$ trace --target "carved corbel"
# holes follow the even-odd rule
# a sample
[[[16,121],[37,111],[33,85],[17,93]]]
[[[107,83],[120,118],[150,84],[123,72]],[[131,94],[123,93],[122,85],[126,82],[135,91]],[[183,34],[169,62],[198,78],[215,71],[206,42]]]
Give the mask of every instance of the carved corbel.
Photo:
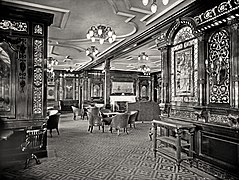
[[[228,122],[229,126],[235,128],[239,128],[239,116],[238,115],[234,115],[230,113],[228,115]]]
[[[203,110],[195,110],[194,113],[196,115],[197,119],[197,121],[206,122],[207,122],[207,118],[208,120],[207,116],[207,112]]]

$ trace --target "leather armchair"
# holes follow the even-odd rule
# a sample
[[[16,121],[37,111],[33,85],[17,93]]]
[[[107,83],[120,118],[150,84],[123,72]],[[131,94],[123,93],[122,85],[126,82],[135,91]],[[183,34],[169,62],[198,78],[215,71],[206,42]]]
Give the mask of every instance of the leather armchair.
[[[59,124],[60,113],[58,111],[58,113],[50,115],[47,121],[47,129],[51,130],[50,131],[50,134],[52,138],[52,129],[56,129],[56,130],[59,136],[58,124]]]
[[[95,107],[90,107],[88,111],[88,121],[89,125],[88,132],[89,130],[91,134],[93,130],[93,126],[99,126],[99,130],[101,125],[102,127],[102,132],[104,132],[104,124],[102,122],[102,117],[100,116],[100,112],[99,108]]]
[[[116,115],[112,118],[111,127],[116,129],[117,131],[118,136],[120,133],[120,129],[122,128],[124,129],[124,133],[125,131],[128,135],[127,126],[128,128],[128,123],[130,114],[128,113],[121,113]]]

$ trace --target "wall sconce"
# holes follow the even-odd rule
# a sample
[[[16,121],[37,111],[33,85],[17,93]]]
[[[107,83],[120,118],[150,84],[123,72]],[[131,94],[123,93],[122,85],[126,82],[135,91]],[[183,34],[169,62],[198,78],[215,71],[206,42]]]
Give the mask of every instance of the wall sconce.
[[[217,84],[221,84],[222,83],[226,76],[226,64],[221,56],[218,59],[212,60],[210,58],[209,62],[206,58],[205,62],[206,68],[206,72],[210,75],[208,76],[214,77],[216,78],[216,82]]]

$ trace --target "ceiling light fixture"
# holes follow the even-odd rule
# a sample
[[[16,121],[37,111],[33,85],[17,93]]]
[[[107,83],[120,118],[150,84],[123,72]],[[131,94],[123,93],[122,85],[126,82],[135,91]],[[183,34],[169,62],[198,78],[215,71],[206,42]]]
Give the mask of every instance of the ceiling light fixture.
[[[157,11],[157,7],[156,0],[153,0],[153,3],[151,5],[151,11],[152,13],[156,13]]]
[[[149,76],[150,75],[150,71],[151,71],[149,67],[150,66],[145,65],[141,65],[138,70],[142,72],[143,72],[144,75]]]
[[[139,62],[141,60],[147,60],[148,62],[149,58],[148,55],[144,52],[142,52],[139,56],[138,54],[138,58]]]
[[[152,0],[152,3],[150,7],[152,13],[156,13],[158,8],[157,3],[157,1],[156,0]],[[149,4],[149,0],[142,0],[143,5],[146,6]],[[167,5],[169,2],[169,0],[162,0],[163,5]]]
[[[142,0],[143,5],[146,6],[148,5],[149,1],[150,0]]]
[[[98,49],[94,46],[92,46],[86,49],[86,56],[97,56],[98,52],[99,53]]]
[[[67,72],[73,72],[74,70],[74,68],[70,66],[70,67],[63,69]]]
[[[142,73],[145,75],[150,75],[150,71],[151,71],[149,67],[150,66],[148,66],[145,64],[141,65],[139,65],[138,71],[144,72]],[[138,63],[140,64],[145,61],[148,61],[149,60],[149,56],[144,52],[143,52],[139,55],[138,56]]]
[[[99,43],[102,44],[103,44],[105,40],[108,40],[109,43],[113,43],[116,39],[116,35],[114,31],[113,31],[111,27],[108,27],[103,25],[99,25],[97,26],[92,26],[88,31],[87,36],[86,34],[87,39],[91,39],[92,42],[95,42],[96,39],[99,39]]]
[[[167,5],[169,2],[169,0],[162,0],[163,5]]]

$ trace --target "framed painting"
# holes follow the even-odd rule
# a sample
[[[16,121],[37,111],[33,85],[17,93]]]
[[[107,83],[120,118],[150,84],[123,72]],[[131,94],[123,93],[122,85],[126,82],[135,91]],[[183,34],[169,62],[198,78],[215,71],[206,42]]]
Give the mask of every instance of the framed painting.
[[[126,94],[130,95],[128,94],[133,95],[134,93],[134,83],[132,82],[112,82],[112,94],[123,94],[128,95]]]
[[[192,46],[178,51],[176,51],[174,53],[174,58],[175,62],[174,64],[175,74],[174,72],[175,78],[175,84],[174,82],[175,88],[175,96],[192,96],[193,94],[193,84],[194,86],[193,77],[194,68],[193,61],[193,48]]]

